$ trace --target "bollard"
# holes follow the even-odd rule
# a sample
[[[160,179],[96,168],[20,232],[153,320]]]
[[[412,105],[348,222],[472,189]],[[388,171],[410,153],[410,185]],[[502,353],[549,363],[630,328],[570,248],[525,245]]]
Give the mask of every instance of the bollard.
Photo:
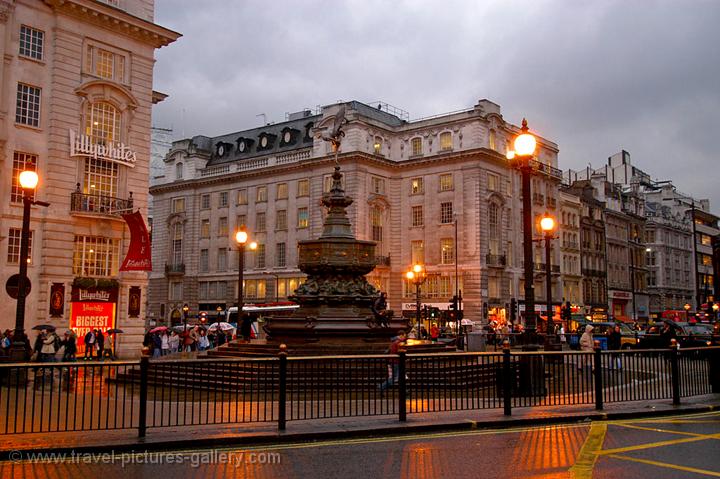
[[[678,362],[679,350],[679,345],[676,339],[672,338],[670,342],[670,352],[671,370],[672,392],[672,399],[673,405],[680,405],[680,387],[679,366]]]
[[[596,410],[603,410],[603,388],[602,365],[602,358],[600,342],[596,339],[594,342],[594,362],[593,360],[594,367],[595,397],[595,404]]]
[[[503,372],[502,374],[504,415],[509,416],[511,415],[511,390],[512,386],[511,379],[510,344],[507,339],[503,341]]]
[[[279,380],[278,417],[278,430],[283,432],[286,428],[286,402],[287,390],[286,392],[287,384],[287,347],[284,343],[279,346],[279,351],[278,355],[279,359]]]
[[[399,359],[398,372],[398,395],[399,417],[399,421],[404,422],[406,421],[406,402],[407,396],[406,385],[406,350],[402,349],[398,352]]]
[[[149,360],[149,348],[143,348],[143,354],[140,360],[140,373],[139,414],[138,435],[140,438],[144,438],[146,434],[147,420],[147,404],[148,382]]]

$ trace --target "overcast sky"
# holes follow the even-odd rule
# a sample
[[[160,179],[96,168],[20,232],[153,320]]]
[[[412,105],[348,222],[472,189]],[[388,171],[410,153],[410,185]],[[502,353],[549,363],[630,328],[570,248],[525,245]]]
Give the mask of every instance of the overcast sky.
[[[262,113],[270,123],[283,121],[286,113],[344,100],[383,101],[408,111],[411,119],[472,107],[482,97],[501,104],[504,119],[517,125],[525,115],[532,129],[559,144],[561,169],[602,166],[610,155],[623,149],[630,152],[633,164],[657,179],[672,179],[680,190],[711,201],[713,212],[720,213],[717,141],[720,134],[720,0],[573,0],[555,1],[469,0],[465,1],[331,0],[156,0],[156,22],[184,34],[176,43],[157,51],[154,88],[171,96],[154,108],[153,126],[173,128],[177,139],[198,134],[216,136],[262,125]]]

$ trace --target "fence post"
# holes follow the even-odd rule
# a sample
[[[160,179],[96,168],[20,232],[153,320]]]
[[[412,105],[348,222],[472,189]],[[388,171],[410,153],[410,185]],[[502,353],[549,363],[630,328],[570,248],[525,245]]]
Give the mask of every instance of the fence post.
[[[407,388],[406,375],[406,350],[400,349],[398,353],[399,358],[398,371],[398,397],[399,417],[399,421],[404,422],[406,421],[406,405],[407,393],[406,386]]]
[[[680,405],[680,387],[679,366],[678,362],[679,346],[677,339],[671,339],[670,348],[671,375],[672,387],[672,399],[673,405]]]
[[[147,403],[148,381],[149,359],[149,349],[146,354],[145,348],[143,348],[143,352],[140,361],[140,371],[139,416],[138,435],[140,438],[144,438],[146,434],[147,420]]]
[[[278,430],[283,432],[286,428],[286,417],[287,385],[287,346],[284,344],[280,344],[278,356],[279,358],[279,389],[278,412]]]
[[[594,371],[595,393],[595,404],[596,410],[603,410],[603,387],[602,364],[602,358],[600,342],[596,339],[594,342],[594,358],[593,362],[594,366],[593,371]]]
[[[708,368],[709,378],[712,393],[720,393],[720,348],[716,347],[710,351]]]
[[[507,339],[503,341],[503,371],[502,375],[503,379],[502,383],[503,395],[504,415],[509,416],[511,415],[511,392],[512,388],[511,377],[510,344]]]

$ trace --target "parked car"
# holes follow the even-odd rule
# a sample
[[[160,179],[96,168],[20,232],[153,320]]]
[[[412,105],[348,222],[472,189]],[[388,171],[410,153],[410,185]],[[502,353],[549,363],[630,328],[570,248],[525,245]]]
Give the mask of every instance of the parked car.
[[[645,349],[662,349],[668,347],[660,333],[666,323],[674,330],[675,338],[678,342],[681,348],[689,348],[715,346],[720,345],[720,336],[714,332],[714,326],[709,323],[687,322],[680,322],[669,319],[665,319],[660,323],[651,327],[640,339],[638,348]]]
[[[639,338],[643,333],[633,330],[627,323],[607,321],[601,322],[584,320],[586,321],[577,321],[578,326],[576,332],[571,335],[568,341],[571,349],[579,349],[579,339],[585,329],[586,325],[593,325],[593,338],[599,341],[601,349],[607,350],[607,340],[609,332],[617,325],[621,327],[621,349],[629,349],[633,348],[638,344]]]

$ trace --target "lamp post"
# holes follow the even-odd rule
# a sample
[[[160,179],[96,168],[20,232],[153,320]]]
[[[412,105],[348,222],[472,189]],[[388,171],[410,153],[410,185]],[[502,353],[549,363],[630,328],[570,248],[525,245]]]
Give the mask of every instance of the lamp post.
[[[556,226],[556,220],[546,212],[540,222],[541,229],[544,233],[545,249],[546,290],[547,314],[546,337],[546,345],[550,340],[553,330],[552,295],[551,264],[551,243],[554,238],[554,233]]]
[[[182,308],[183,312],[183,316],[184,330],[186,333],[187,329],[187,321],[189,309],[189,307],[187,303],[186,302]]]
[[[27,268],[29,252],[30,218],[31,205],[49,206],[49,203],[34,200],[34,193],[39,180],[37,173],[31,170],[24,170],[19,175],[18,180],[23,192],[23,213],[20,248],[18,283],[18,294],[16,306],[16,323],[9,355],[11,361],[24,361],[29,360],[25,346],[25,338],[24,331],[26,298],[30,284],[27,275]]]
[[[240,327],[243,319],[243,286],[244,264],[244,260],[245,246],[248,240],[248,235],[244,228],[244,224],[236,233],[235,238],[238,245],[238,308],[237,317],[238,327]],[[253,250],[257,248],[257,243],[252,241],[249,245],[250,249]]]
[[[423,266],[419,264],[414,264],[412,269],[406,272],[406,278],[416,285],[416,313],[417,331],[418,339],[420,339],[421,323],[421,293],[420,289],[421,285],[425,281],[426,277]]]
[[[512,161],[513,166],[521,172],[523,204],[523,235],[524,281],[524,292],[527,339],[526,343],[537,344],[534,287],[534,270],[532,244],[533,240],[533,226],[531,204],[531,182],[532,168],[531,163],[536,147],[536,138],[529,132],[526,119],[523,118],[521,132],[514,140],[514,150],[507,151],[507,158]]]
[[[712,306],[712,308],[714,315],[714,320],[717,321],[718,317],[718,311],[720,308],[720,306],[716,303],[715,302]]]
[[[685,321],[689,321],[689,312],[691,308],[691,305],[688,303],[686,303],[683,307],[686,313],[686,316]]]

